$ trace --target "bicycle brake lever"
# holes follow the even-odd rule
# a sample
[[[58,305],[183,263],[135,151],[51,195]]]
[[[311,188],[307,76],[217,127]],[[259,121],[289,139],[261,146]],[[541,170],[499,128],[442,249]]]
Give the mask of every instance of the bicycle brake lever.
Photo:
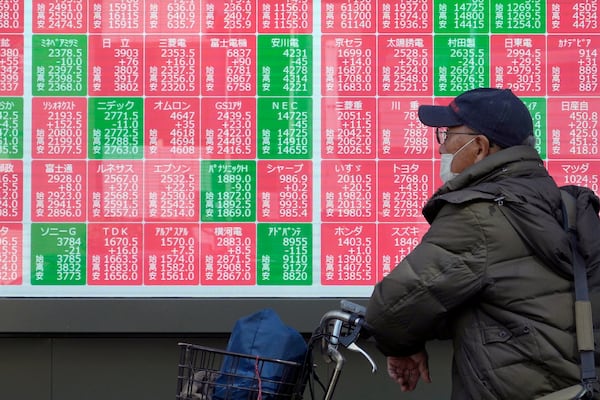
[[[351,343],[347,348],[352,351],[362,354],[363,357],[367,359],[367,360],[371,365],[371,373],[373,373],[377,372],[377,366],[369,354],[358,346],[356,343]]]
[[[355,321],[355,325],[351,330],[348,335],[339,337],[338,340],[340,344],[347,348],[353,343],[357,341],[364,323],[364,319],[360,317],[353,314],[351,320]]]

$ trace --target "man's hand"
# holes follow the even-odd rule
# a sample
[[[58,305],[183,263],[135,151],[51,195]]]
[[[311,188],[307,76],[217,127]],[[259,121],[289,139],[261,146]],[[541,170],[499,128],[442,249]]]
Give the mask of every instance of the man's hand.
[[[407,357],[387,357],[388,375],[400,385],[402,391],[410,391],[414,390],[420,377],[426,384],[431,382],[428,366],[428,355],[425,350]]]

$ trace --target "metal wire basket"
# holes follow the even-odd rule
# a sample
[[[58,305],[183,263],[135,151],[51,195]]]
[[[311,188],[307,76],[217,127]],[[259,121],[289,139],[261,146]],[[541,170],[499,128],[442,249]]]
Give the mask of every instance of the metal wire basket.
[[[178,378],[176,399],[181,400],[295,400],[302,399],[305,384],[308,374],[303,364],[294,362],[264,358],[258,356],[236,353],[184,343],[179,343],[180,349],[180,358],[178,366]]]

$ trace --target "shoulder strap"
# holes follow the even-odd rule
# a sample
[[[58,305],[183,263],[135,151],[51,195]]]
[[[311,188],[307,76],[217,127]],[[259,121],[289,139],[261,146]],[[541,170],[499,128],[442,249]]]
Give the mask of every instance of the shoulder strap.
[[[574,197],[565,191],[561,189],[563,216],[563,225],[568,234],[573,255],[573,267],[575,291],[575,310],[577,342],[581,360],[581,377],[584,388],[588,391],[588,396],[593,396],[594,385],[597,381],[594,356],[594,344],[592,310],[588,289],[586,265],[578,249],[576,225],[576,201]]]

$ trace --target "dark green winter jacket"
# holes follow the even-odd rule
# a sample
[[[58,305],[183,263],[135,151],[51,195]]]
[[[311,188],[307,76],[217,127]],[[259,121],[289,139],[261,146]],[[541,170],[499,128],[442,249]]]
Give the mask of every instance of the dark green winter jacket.
[[[423,349],[426,341],[433,339],[452,339],[454,351],[452,400],[487,400],[531,400],[548,393],[577,383],[579,379],[578,355],[574,331],[573,290],[569,240],[562,227],[561,195],[558,187],[549,175],[535,149],[525,146],[517,146],[499,151],[468,168],[437,191],[422,211],[431,226],[419,245],[376,286],[367,307],[367,322],[373,330],[378,346],[385,355],[409,355]],[[570,186],[569,191],[577,197],[580,246],[587,265],[592,298],[596,344],[600,343],[600,230],[598,198],[588,189]],[[596,366],[600,358],[596,350]]]

